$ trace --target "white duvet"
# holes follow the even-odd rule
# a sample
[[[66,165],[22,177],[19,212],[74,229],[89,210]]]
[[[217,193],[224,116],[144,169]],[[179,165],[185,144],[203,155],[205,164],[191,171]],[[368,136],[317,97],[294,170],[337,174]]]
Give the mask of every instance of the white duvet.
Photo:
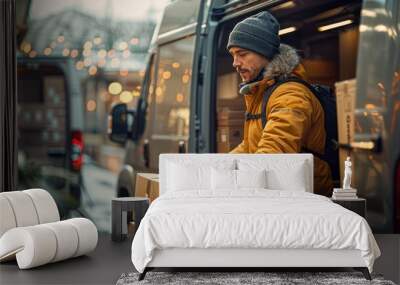
[[[153,202],[142,221],[134,238],[132,246],[132,261],[136,269],[141,273],[152,258],[155,249],[176,248],[278,248],[324,249],[359,249],[367,267],[372,271],[374,260],[380,256],[380,252],[369,226],[365,219],[354,213],[334,203],[327,198],[319,195],[303,192],[250,189],[241,191],[210,193],[194,191],[173,192],[164,194]]]

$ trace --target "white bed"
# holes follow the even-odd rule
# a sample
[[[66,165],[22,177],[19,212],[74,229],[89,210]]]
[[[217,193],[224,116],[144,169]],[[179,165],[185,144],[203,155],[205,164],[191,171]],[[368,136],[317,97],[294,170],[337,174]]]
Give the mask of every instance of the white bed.
[[[137,270],[142,273],[141,280],[149,269],[157,267],[346,267],[362,268],[366,278],[371,278],[368,273],[372,271],[374,260],[381,254],[366,220],[356,214],[332,202],[328,198],[313,194],[313,158],[310,154],[278,155],[182,154],[162,154],[160,158],[160,197],[153,202],[141,223],[132,244],[132,261]],[[210,167],[230,174],[232,169],[255,174],[248,181],[240,182],[237,172],[234,189],[228,187],[215,189],[216,173],[211,178],[208,171]],[[238,184],[254,186],[262,169],[266,169],[266,180],[268,185],[262,188],[256,187],[238,188]],[[228,179],[222,179],[222,185]],[[193,174],[193,168],[198,171]]]

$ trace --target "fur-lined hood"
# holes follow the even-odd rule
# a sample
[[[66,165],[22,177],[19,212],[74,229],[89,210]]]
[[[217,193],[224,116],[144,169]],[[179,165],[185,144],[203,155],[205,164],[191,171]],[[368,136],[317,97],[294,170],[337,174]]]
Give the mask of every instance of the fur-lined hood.
[[[290,76],[294,69],[298,66],[300,62],[300,58],[297,52],[294,48],[290,46],[285,44],[281,44],[279,48],[279,52],[268,64],[265,69],[264,73],[264,77],[284,79],[286,77]]]
[[[241,84],[240,90],[240,94],[246,95],[251,93],[254,88],[259,85],[261,81],[267,80],[274,79],[282,80],[291,75],[294,71],[300,64],[300,58],[297,52],[294,48],[290,46],[285,44],[281,44],[279,49],[279,53],[267,64],[263,73],[263,79],[260,81],[251,82],[246,84]]]

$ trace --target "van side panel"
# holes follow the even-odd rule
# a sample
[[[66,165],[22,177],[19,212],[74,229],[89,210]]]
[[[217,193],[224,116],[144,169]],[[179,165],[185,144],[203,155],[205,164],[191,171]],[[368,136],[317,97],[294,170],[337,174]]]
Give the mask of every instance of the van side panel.
[[[360,36],[357,71],[357,92],[355,118],[355,141],[370,141],[378,137],[382,137],[382,152],[376,152],[354,149],[354,156],[355,170],[353,183],[358,190],[361,197],[367,198],[368,221],[375,232],[387,233],[394,231],[394,215],[395,211],[394,192],[394,177],[395,165],[400,153],[400,131],[399,127],[400,119],[399,113],[400,95],[399,90],[400,52],[399,24],[400,6],[398,1],[382,1],[368,0],[364,2],[361,15]]]

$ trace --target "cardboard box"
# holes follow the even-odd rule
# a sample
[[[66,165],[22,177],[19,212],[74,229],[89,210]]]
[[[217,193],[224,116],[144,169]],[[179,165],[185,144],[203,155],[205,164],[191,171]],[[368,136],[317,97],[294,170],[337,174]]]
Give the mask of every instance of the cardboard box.
[[[338,134],[338,139],[340,144],[349,144],[353,141],[354,137],[355,114],[356,92],[356,79],[352,79],[335,83],[336,95],[337,112]],[[342,149],[339,150],[340,174],[341,183],[340,186],[342,186],[343,177],[344,173],[344,162],[347,156],[350,156],[352,161],[352,175],[353,173],[352,181],[355,181],[354,175],[355,173],[355,162],[352,155],[350,150]]]
[[[242,124],[243,125],[245,117],[245,111],[243,110],[234,110],[227,108],[223,108],[219,110],[218,109],[217,120],[218,126],[229,126],[238,122]]]
[[[225,99],[225,100],[241,98],[238,92],[238,84],[239,86],[238,74],[235,72],[228,72],[230,73],[220,74],[218,76],[218,81],[217,88],[218,100]],[[244,100],[238,100],[241,104]]]
[[[218,138],[217,139],[217,152],[220,153],[227,153],[229,152],[242,142],[243,136],[243,127],[241,128],[229,128],[225,127],[223,128],[219,128],[218,132],[217,133]]]
[[[226,109],[218,113],[217,124],[217,153],[227,153],[237,146],[243,140],[243,136],[245,116],[243,111],[234,111]]]
[[[242,141],[243,137],[243,133],[244,129],[242,124],[239,124],[235,126],[219,127],[218,130],[218,135],[217,142],[220,142],[224,143],[226,142],[230,143],[233,141]]]
[[[225,143],[219,142],[217,144],[217,153],[228,153],[234,149],[237,146],[242,142],[240,141],[235,142],[233,141],[228,142],[230,143],[226,142]]]
[[[138,197],[148,197],[150,201],[150,203],[159,196],[159,174],[153,173],[137,173],[136,175],[135,192],[135,196]]]

